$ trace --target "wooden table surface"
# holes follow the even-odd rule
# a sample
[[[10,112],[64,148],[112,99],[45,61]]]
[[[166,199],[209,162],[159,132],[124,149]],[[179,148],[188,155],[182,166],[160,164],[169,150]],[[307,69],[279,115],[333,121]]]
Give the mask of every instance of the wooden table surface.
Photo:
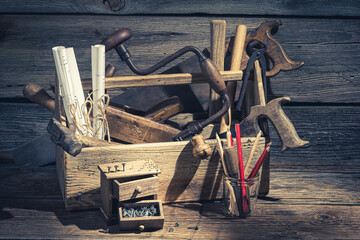
[[[316,170],[282,169],[275,165],[271,173],[271,187],[269,195],[264,199],[260,199],[253,214],[246,219],[240,219],[230,218],[223,215],[221,201],[199,203],[195,202],[164,205],[165,224],[163,229],[159,231],[138,233],[120,231],[117,225],[109,227],[105,225],[99,210],[93,210],[69,212],[65,210],[56,176],[55,165],[31,169],[21,169],[11,162],[3,160],[0,164],[1,179],[0,184],[0,239],[64,239],[68,238],[95,239],[117,238],[122,239],[140,239],[144,238],[159,239],[278,239],[358,239],[360,232],[359,218],[360,214],[359,182],[360,172],[326,171]],[[188,229],[198,225],[198,230]]]

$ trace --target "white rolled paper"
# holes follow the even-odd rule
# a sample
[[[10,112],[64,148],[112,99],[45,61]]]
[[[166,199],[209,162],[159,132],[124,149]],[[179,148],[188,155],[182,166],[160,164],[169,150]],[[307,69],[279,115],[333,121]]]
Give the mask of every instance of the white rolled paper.
[[[98,134],[97,135],[99,139],[104,139],[105,135],[105,130],[104,126],[101,127],[102,123],[102,119],[96,119],[102,116],[98,109],[104,109],[104,98],[101,97],[105,94],[105,46],[100,44],[91,46],[91,50],[92,80],[93,102],[98,106],[93,108],[93,121],[92,125],[95,130]]]
[[[75,125],[75,119],[71,112],[71,106],[76,103],[76,123],[78,128],[77,133],[81,132],[82,135],[87,135],[85,124],[85,120],[82,108],[85,100],[79,72],[73,48],[66,48],[62,46],[59,46],[52,48],[56,69],[57,75],[59,80],[65,112],[69,125]],[[86,112],[86,109],[83,110]]]

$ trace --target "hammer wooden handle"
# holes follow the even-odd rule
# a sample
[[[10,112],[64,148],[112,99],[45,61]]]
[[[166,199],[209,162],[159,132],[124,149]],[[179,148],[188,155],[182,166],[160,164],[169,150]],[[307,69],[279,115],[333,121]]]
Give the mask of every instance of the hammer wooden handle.
[[[55,102],[53,98],[42,88],[38,85],[34,83],[29,83],[24,87],[23,91],[23,95],[28,99],[46,108],[52,112],[54,113],[55,111]]]
[[[240,70],[241,66],[241,60],[245,43],[247,28],[245,25],[238,25],[236,29],[236,33],[233,48],[231,62],[231,66],[230,70],[232,71],[236,71]],[[228,130],[230,130],[231,122],[231,111],[235,96],[236,92],[237,84],[237,82],[229,82],[227,86],[227,93],[229,97],[231,105],[228,111],[228,113],[223,116],[221,120],[220,128],[219,132],[220,134],[224,133]]]

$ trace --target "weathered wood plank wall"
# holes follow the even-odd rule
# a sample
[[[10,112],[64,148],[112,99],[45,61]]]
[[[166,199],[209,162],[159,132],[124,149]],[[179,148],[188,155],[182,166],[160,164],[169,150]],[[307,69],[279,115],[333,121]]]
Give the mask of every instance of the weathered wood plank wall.
[[[305,65],[301,69],[289,72],[281,72],[270,80],[271,96],[290,96],[292,100],[288,105],[290,119],[298,121],[297,127],[302,137],[312,141],[312,147],[307,150],[308,154],[321,152],[320,147],[335,136],[338,147],[337,158],[357,154],[355,145],[349,153],[342,153],[341,143],[358,143],[357,113],[360,100],[359,88],[360,40],[358,13],[359,5],[356,1],[348,1],[340,3],[333,1],[327,2],[326,7],[319,7],[324,3],[317,1],[295,7],[293,3],[280,2],[276,4],[265,1],[258,3],[259,8],[250,3],[203,3],[198,1],[192,4],[186,1],[180,4],[174,1],[166,4],[159,1],[155,4],[150,1],[127,1],[124,9],[115,12],[101,2],[65,1],[49,4],[44,1],[34,1],[26,2],[10,1],[0,6],[0,59],[1,63],[0,74],[0,109],[2,113],[0,118],[1,128],[1,150],[10,149],[42,133],[50,115],[39,107],[30,103],[22,97],[22,87],[31,80],[46,88],[54,77],[54,66],[50,48],[57,45],[74,46],[82,78],[90,77],[90,45],[100,42],[106,35],[121,27],[130,27],[133,31],[133,36],[127,43],[135,62],[141,67],[149,66],[182,46],[194,45],[202,49],[210,45],[209,34],[209,22],[213,19],[225,19],[227,23],[227,37],[233,36],[236,24],[244,24],[253,29],[266,20],[282,19],[283,24],[274,35],[284,46],[290,57],[296,61],[304,61]],[[114,52],[109,52],[106,59],[118,67],[118,75],[130,75],[130,71],[118,58]],[[193,15],[200,12],[219,15]],[[120,90],[111,92],[112,96],[119,94]],[[349,106],[343,111],[338,111],[344,105]],[[321,130],[322,137],[314,135]],[[339,123],[342,119],[346,119],[350,122]],[[173,11],[187,15],[175,15]],[[289,107],[295,104],[301,109]],[[315,120],[307,121],[311,115]],[[186,55],[177,62],[190,56]],[[284,157],[275,153],[280,159]],[[344,135],[343,132],[354,133]]]
[[[360,19],[360,2],[356,0],[338,1],[334,0],[304,1],[214,1],[186,1],[118,0],[119,5],[126,3],[120,11],[113,11],[104,1],[74,0],[55,1],[33,0],[3,0],[0,9],[0,150],[9,150],[43,133],[52,114],[22,97],[22,89],[30,80],[46,88],[54,78],[55,71],[51,49],[55,45],[74,46],[82,78],[90,78],[90,45],[98,43],[111,32],[123,27],[132,28],[133,36],[127,43],[135,62],[141,67],[147,67],[183,46],[194,45],[201,49],[210,46],[210,20],[223,19],[227,21],[227,37],[234,36],[236,24],[243,24],[255,29],[262,21],[279,19],[284,23],[274,35],[282,44],[292,60],[305,62],[303,68],[290,72],[281,72],[269,80],[271,97],[288,96],[293,100],[283,108],[298,131],[300,137],[311,142],[311,147],[279,153],[281,143],[271,127],[271,138],[274,143],[271,153],[271,196],[274,202],[261,202],[253,216],[246,220],[224,218],[215,210],[220,206],[188,204],[181,205],[177,208],[165,207],[165,215],[174,216],[167,220],[163,231],[138,235],[128,235],[129,239],[154,237],[183,239],[198,238],[214,238],[214,231],[218,239],[254,238],[253,230],[260,225],[268,239],[289,238],[299,239],[320,238],[357,238],[359,232],[358,215],[359,211],[360,129]],[[105,234],[98,232],[100,215],[97,211],[65,213],[53,165],[35,170],[18,170],[11,161],[1,160],[0,203],[0,237],[28,238],[36,236],[47,238],[64,238],[77,236],[81,238],[103,238]],[[119,61],[115,52],[109,52],[106,59],[118,68],[117,76],[131,74],[127,67]],[[195,233],[168,230],[180,221],[188,225],[202,223],[202,228]],[[136,101],[142,104],[146,95],[126,101],[129,97],[128,91],[115,99],[126,104]],[[124,90],[110,91],[113,98]],[[33,224],[24,226],[23,219],[30,219]],[[207,91],[207,86],[203,85],[195,90]],[[167,93],[159,92],[158,99],[165,97]],[[186,55],[169,67],[190,56]],[[49,231],[42,231],[46,223]]]

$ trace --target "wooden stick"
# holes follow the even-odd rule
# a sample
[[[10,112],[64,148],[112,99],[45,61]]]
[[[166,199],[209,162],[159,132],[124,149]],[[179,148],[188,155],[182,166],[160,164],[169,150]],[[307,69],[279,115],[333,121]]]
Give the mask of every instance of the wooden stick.
[[[227,146],[229,147],[233,146],[232,142],[232,138],[231,133],[228,129],[226,132],[227,142]]]
[[[255,104],[256,105],[260,105],[264,106],[266,105],[264,89],[262,76],[260,64],[258,60],[257,59],[254,63],[255,80],[254,83],[254,99],[256,99]]]
[[[238,177],[239,169],[237,153],[236,149],[233,147],[226,147],[222,150],[224,150],[224,157],[225,163],[228,168],[229,177],[236,178]]]
[[[222,144],[220,138],[216,132],[217,147],[219,152],[219,153],[223,168],[225,176],[229,176],[228,173],[227,166],[224,159],[224,152],[222,146]]]
[[[229,211],[232,215],[239,216],[239,210],[238,208],[236,196],[233,188],[229,180],[224,180],[224,181],[226,185],[229,190],[229,195],[230,193],[229,199],[230,197],[229,209],[228,209]]]
[[[256,60],[254,64],[255,77],[254,86],[254,94],[255,104],[265,106],[266,104],[264,91],[260,65],[258,60]],[[249,167],[256,149],[262,132],[260,130],[256,137],[256,139],[253,146],[246,164],[244,171],[245,175],[247,172]]]
[[[163,74],[157,75],[135,76],[109,77],[105,78],[105,88],[107,89],[135,87],[158,86],[171,85],[197,84],[200,83],[207,83],[208,81],[202,73],[178,73],[174,74]],[[221,74],[225,82],[234,81],[241,81],[243,73],[242,71],[220,71]],[[91,79],[83,79],[82,82],[84,90],[91,90]]]
[[[236,71],[240,70],[241,66],[241,61],[243,53],[244,48],[247,29],[248,28],[244,25],[238,25],[236,29],[236,33],[233,47],[230,72],[231,71]],[[228,128],[230,131],[231,123],[231,111],[235,97],[237,82],[229,82],[227,86],[227,93],[230,99],[231,106],[230,107],[227,114],[224,115],[221,120],[220,129],[219,134],[224,133]]]
[[[222,20],[212,20],[210,24],[211,36],[211,55],[210,57],[219,71],[224,71],[225,46],[226,25],[226,21]],[[209,113],[209,116],[211,116],[220,110],[221,106],[221,99],[219,95],[214,91],[210,89]]]
[[[244,174],[246,174],[250,165],[251,162],[256,149],[262,133],[260,130],[257,135],[254,143],[249,156],[244,169]]]

